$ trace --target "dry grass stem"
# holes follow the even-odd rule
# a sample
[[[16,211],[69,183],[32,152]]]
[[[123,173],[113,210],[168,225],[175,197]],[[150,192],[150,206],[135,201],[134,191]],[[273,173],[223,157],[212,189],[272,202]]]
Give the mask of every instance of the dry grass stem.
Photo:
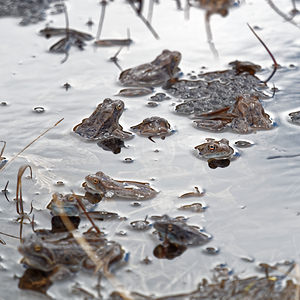
[[[247,23],[248,26],[253,33],[256,37],[261,43],[264,47],[272,59],[274,64],[273,65],[273,70],[269,77],[264,81],[265,84],[273,77],[278,67],[277,61],[275,59],[273,55],[266,45],[262,40],[257,34],[251,26]]]
[[[6,166],[5,164],[1,170],[0,168],[0,172],[2,171],[13,161],[28,148],[35,142],[40,138],[46,134],[48,132],[55,127],[61,122],[65,119],[63,118],[62,118],[53,125],[43,132],[37,137],[27,145],[19,152],[6,163]]]

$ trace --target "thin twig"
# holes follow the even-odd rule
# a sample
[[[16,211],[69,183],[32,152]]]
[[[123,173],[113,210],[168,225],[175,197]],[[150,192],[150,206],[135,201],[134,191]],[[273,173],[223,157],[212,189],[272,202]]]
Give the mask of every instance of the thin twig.
[[[62,118],[53,125],[43,132],[37,137],[27,145],[19,152],[5,164],[1,170],[0,168],[0,172],[4,170],[7,166],[21,154],[35,142],[53,128],[57,126],[60,122],[64,120],[64,118]]]
[[[0,159],[1,159],[5,149],[6,145],[6,141],[0,141],[0,142],[4,143],[4,144],[0,153]]]
[[[138,10],[137,9],[132,0],[127,0],[127,1],[135,12],[136,12],[137,16],[141,19],[150,31],[156,39],[159,39],[159,35],[156,32],[152,26],[142,14],[139,14]]]
[[[8,198],[7,194],[8,190],[7,189],[9,182],[9,180],[8,180],[3,190],[2,189],[2,193],[4,193],[4,195],[7,201],[10,202],[10,200]]]
[[[190,6],[191,6],[189,2],[189,0],[186,0],[184,10],[184,16],[186,20],[189,20],[190,16]]]
[[[251,26],[247,23],[248,26],[253,33],[256,37],[261,43],[264,47],[272,59],[274,64],[273,65],[273,70],[269,77],[264,81],[262,82],[266,84],[273,76],[275,74],[278,67],[278,65],[273,55],[266,45],[262,40],[257,34]]]
[[[30,177],[32,180],[32,169],[30,165],[25,165],[20,167],[18,172],[17,179],[16,198],[16,208],[17,212],[20,216],[24,215],[24,211],[22,193],[22,177],[26,169],[29,168],[30,172]]]
[[[111,61],[118,67],[120,71],[124,71],[123,70],[119,63],[118,64],[118,59],[117,57],[123,48],[124,47],[120,47],[118,51],[116,52],[114,56],[110,58],[110,62]]]
[[[66,34],[66,38],[69,39],[70,32],[69,29],[69,19],[67,9],[65,4],[63,1],[63,7],[65,18],[65,23],[66,27],[65,28]]]
[[[102,234],[100,230],[96,224],[95,224],[93,220],[89,215],[86,210],[85,207],[80,199],[77,195],[73,193],[74,196],[76,200],[83,212],[90,222],[98,234]]]
[[[210,16],[211,14],[207,11],[205,14],[205,25],[206,29],[207,39],[210,49],[212,52],[215,58],[218,59],[219,57],[218,51],[217,50],[214,44],[213,39],[210,23]]]
[[[5,236],[17,239],[21,239],[19,237],[9,234],[5,233],[0,231],[0,234],[5,235]]]
[[[300,25],[293,20],[288,16],[281,11],[278,7],[276,7],[272,0],[266,0],[270,7],[279,15],[286,21],[297,27],[299,29],[300,29]]]
[[[154,0],[149,0],[149,3],[148,12],[147,20],[151,25],[153,13],[154,4]]]
[[[103,27],[103,25],[105,14],[107,2],[106,0],[102,0],[100,4],[101,4],[101,12],[99,21],[98,28],[96,36],[96,41],[100,39],[101,32]]]

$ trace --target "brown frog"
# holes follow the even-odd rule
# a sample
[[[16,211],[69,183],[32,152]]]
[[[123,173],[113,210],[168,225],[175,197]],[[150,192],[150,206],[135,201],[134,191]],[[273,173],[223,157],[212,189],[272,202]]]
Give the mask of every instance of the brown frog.
[[[212,158],[216,159],[220,159],[229,158],[233,155],[234,151],[234,149],[233,148],[229,146],[229,141],[226,139],[222,139],[218,141],[212,138],[206,138],[206,143],[201,144],[197,146],[195,146],[195,149],[199,151],[199,155],[204,158],[207,159],[212,159]]]
[[[185,246],[194,245],[201,245],[207,243],[211,239],[210,235],[201,231],[194,226],[187,225],[185,221],[179,220],[176,218],[171,218],[167,215],[163,215],[163,216],[154,222],[153,226],[158,232],[160,238],[164,240],[168,243]]]
[[[96,270],[101,265],[101,270],[108,271],[109,265],[113,262],[119,261],[123,257],[124,251],[121,246],[121,245],[113,241],[109,241],[102,236],[95,232],[91,231],[82,234],[82,236],[89,245],[91,250],[96,254],[98,263],[97,265],[90,259],[86,252],[73,236],[70,232],[61,232],[53,233],[50,231],[42,230],[34,233],[24,238],[23,243],[19,246],[18,250],[24,257],[22,261],[32,268],[44,271],[45,272],[55,271],[56,275],[69,275],[78,271],[83,268],[84,269]]]
[[[223,130],[228,124],[232,130],[239,133],[250,133],[255,130],[260,129],[268,130],[273,127],[272,122],[269,115],[265,113],[262,105],[257,96],[254,95],[238,96],[235,103],[232,107],[227,107],[213,112],[200,115],[200,119],[195,121],[194,121],[197,127],[210,130],[219,131]]]
[[[124,110],[124,102],[120,100],[113,100],[106,98],[103,102],[98,105],[96,109],[89,118],[83,119],[81,123],[77,125],[73,128],[73,131],[81,136],[90,140],[96,140],[100,141],[109,138],[114,137],[119,139],[124,140],[131,138],[132,134],[128,132],[123,131],[122,127],[119,123],[119,119],[122,114]]]
[[[140,135],[147,136],[151,141],[151,138],[157,136],[162,138],[163,139],[172,133],[169,122],[165,119],[160,117],[154,116],[153,117],[147,118],[137,125],[131,127],[131,129],[137,131]]]
[[[85,178],[86,182],[83,183],[83,187],[84,187],[86,191],[92,194],[99,194],[100,196],[109,198],[114,197],[142,200],[153,198],[158,192],[150,187],[149,183],[138,182],[134,181],[124,181],[116,180],[104,174],[104,173],[100,171],[95,174],[87,175]]]
[[[207,14],[211,15],[212,14],[219,14],[224,17],[227,16],[228,12],[228,9],[233,6],[235,1],[233,0],[192,0],[192,4],[206,10]]]
[[[178,66],[180,62],[181,58],[181,53],[177,51],[162,50],[164,51],[151,62],[147,63],[125,70],[120,74],[119,79],[122,84],[126,86],[144,86],[148,87],[157,86],[162,84],[175,75],[179,70]]]

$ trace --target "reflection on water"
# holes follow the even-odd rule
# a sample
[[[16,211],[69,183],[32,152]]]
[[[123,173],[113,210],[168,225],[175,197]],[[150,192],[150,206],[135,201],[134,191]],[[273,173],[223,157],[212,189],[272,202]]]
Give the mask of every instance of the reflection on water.
[[[230,160],[228,159],[209,159],[208,161],[208,165],[210,168],[215,169],[219,167],[221,168],[225,168],[229,166],[230,164]]]
[[[187,248],[186,246],[170,243],[165,244],[167,245],[161,244],[157,245],[154,249],[153,252],[154,256],[160,259],[168,259],[170,260],[175,258],[181,255]]]

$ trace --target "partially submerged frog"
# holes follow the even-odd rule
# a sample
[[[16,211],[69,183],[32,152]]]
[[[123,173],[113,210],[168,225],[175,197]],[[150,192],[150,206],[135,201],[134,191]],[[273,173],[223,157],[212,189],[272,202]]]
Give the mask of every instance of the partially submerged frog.
[[[87,175],[85,178],[86,182],[83,183],[83,186],[87,192],[92,193],[96,193],[103,197],[111,198],[112,197],[126,198],[131,199],[144,200],[152,198],[157,195],[157,191],[150,187],[149,183],[140,182],[134,181],[124,181],[116,180],[104,174],[104,173],[100,171],[95,174]]]
[[[227,16],[228,12],[228,9],[232,7],[234,5],[235,1],[233,0],[192,0],[191,3],[192,5],[197,6],[205,10],[208,15],[217,14],[219,14],[224,17]]]
[[[126,86],[141,86],[150,87],[160,85],[167,81],[169,79],[174,77],[179,70],[178,66],[180,62],[181,58],[181,53],[177,51],[162,50],[164,51],[151,62],[143,64],[139,66],[125,70],[120,74],[119,79],[122,84]]]
[[[69,29],[63,28],[57,28],[51,27],[47,27],[43,29],[39,31],[39,33],[47,38],[49,38],[53,36],[65,36],[67,33],[75,37],[79,38],[83,40],[89,41],[95,38],[91,35],[87,33],[68,28]]]
[[[107,98],[103,102],[98,105],[96,109],[89,118],[83,119],[81,123],[75,126],[73,129],[74,132],[87,139],[100,141],[109,138],[113,137],[118,138],[124,140],[131,138],[132,134],[128,132],[123,131],[122,127],[119,123],[119,119],[122,114],[124,110],[124,102],[120,100],[114,100]]]
[[[47,206],[47,209],[51,210],[51,214],[55,216],[61,215],[74,216],[78,216],[80,213],[80,209],[78,204],[75,198],[78,195],[70,194],[65,194],[65,195],[58,193],[54,193],[51,200]]]
[[[267,130],[272,129],[273,125],[269,115],[265,113],[264,109],[257,96],[254,95],[238,96],[235,103],[231,108],[230,106],[225,108],[208,113],[200,115],[200,119],[194,121],[194,122],[198,128],[206,129],[208,130],[219,131],[223,130],[227,127],[231,128],[234,131],[240,133],[250,133],[258,129],[263,130]]]
[[[162,138],[163,139],[172,133],[169,122],[165,119],[160,117],[154,116],[153,117],[147,118],[137,125],[131,127],[131,129],[135,130],[136,131],[141,135],[146,136],[150,138],[157,136]]]
[[[95,270],[100,266],[96,265],[89,257],[86,252],[73,236],[70,232],[52,233],[50,231],[42,230],[25,237],[18,249],[19,251],[24,257],[22,261],[32,268],[44,271],[46,272],[55,271],[57,277],[58,276],[69,275],[83,269]],[[95,232],[90,231],[82,234],[82,236],[89,245],[91,250],[95,253],[103,271],[107,273],[109,265],[122,259],[124,252],[120,244],[113,241],[109,241],[102,236]]]
[[[224,138],[218,141],[212,138],[206,138],[206,142],[197,146],[195,146],[195,149],[199,151],[199,155],[204,158],[207,159],[220,159],[229,158],[233,155],[234,151],[234,150],[230,145],[229,147],[229,142],[228,140]]]
[[[160,238],[164,240],[168,243],[180,245],[184,246],[197,245],[202,245],[208,242],[211,238],[211,236],[201,231],[193,226],[187,225],[185,221],[179,220],[175,218],[171,218],[167,215],[163,215],[160,219],[156,220],[153,225],[158,232]]]
[[[121,219],[125,219],[121,217],[116,213],[105,211],[99,211],[95,210],[95,203],[88,202],[84,201],[85,199],[90,200],[86,196],[82,196],[74,194],[65,194],[65,195],[58,193],[54,193],[50,202],[47,206],[47,209],[49,209],[54,217],[59,216],[66,215],[70,218],[75,216],[86,217],[86,214],[93,217],[93,219],[104,221],[104,220]],[[83,213],[83,212],[75,198],[78,197],[83,203],[87,214]]]
[[[292,122],[296,124],[300,125],[300,111],[295,111],[297,112],[293,112],[289,113],[289,116]]]

